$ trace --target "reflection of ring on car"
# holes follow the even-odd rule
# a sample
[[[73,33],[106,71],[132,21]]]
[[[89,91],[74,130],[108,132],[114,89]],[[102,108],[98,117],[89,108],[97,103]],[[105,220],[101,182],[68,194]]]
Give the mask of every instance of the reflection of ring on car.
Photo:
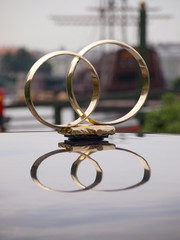
[[[56,192],[70,193],[83,191],[88,190],[94,187],[100,183],[102,179],[102,170],[96,161],[89,156],[84,153],[80,152],[76,152],[82,155],[80,156],[83,156],[89,160],[95,168],[96,170],[96,176],[94,182],[88,186],[84,187],[80,188],[82,189],[70,190],[59,190],[53,189],[42,184],[39,180],[37,176],[37,171],[40,165],[44,160],[53,155],[60,153],[68,152],[70,152],[65,149],[59,149],[61,150],[56,150],[45,154],[37,159],[34,163],[31,169],[31,176],[34,182],[40,187],[44,189],[49,191]]]
[[[116,150],[126,152],[136,157],[140,162],[144,169],[144,173],[143,177],[141,181],[135,184],[124,188],[112,189],[104,189],[106,190],[94,189],[95,188],[91,189],[94,191],[105,192],[109,192],[122,191],[132,189],[137,187],[147,182],[150,178],[151,174],[151,170],[147,162],[143,157],[136,153],[132,151],[125,149],[116,147],[114,150]],[[73,164],[71,170],[71,174],[75,183],[79,186],[83,188],[86,188],[86,186],[80,182],[78,177],[77,176],[77,171],[80,164],[85,158],[82,154]],[[88,155],[87,153],[85,154],[89,156],[93,152],[88,153],[90,154]]]
[[[102,192],[109,192],[122,191],[132,189],[140,186],[147,182],[150,178],[151,174],[151,170],[146,160],[141,156],[136,153],[126,149],[115,147],[116,146],[108,143],[104,145],[98,144],[100,145],[82,145],[82,144],[74,146],[75,148],[71,145],[63,143],[60,143],[59,147],[62,147],[62,149],[55,150],[45,154],[38,158],[34,163],[31,169],[31,175],[32,179],[35,183],[37,185],[43,189],[50,191],[57,192],[70,193],[83,191],[88,190],[90,190]],[[137,183],[127,187],[114,189],[107,189],[103,190],[95,189],[96,186],[102,181],[103,171],[99,165],[90,155],[98,151],[103,151],[103,149],[106,150],[115,150],[122,151],[128,153],[132,155],[139,160],[144,169],[144,174],[142,180]],[[71,171],[71,176],[74,182],[77,185],[81,187],[80,189],[72,190],[59,190],[48,187],[41,183],[39,179],[38,178],[38,169],[42,162],[51,156],[54,155],[61,153],[73,153],[71,152],[77,153],[80,155],[76,161],[72,164]],[[88,159],[94,167],[96,171],[96,175],[95,179],[93,183],[87,186],[81,183],[77,175],[79,165],[86,159]]]

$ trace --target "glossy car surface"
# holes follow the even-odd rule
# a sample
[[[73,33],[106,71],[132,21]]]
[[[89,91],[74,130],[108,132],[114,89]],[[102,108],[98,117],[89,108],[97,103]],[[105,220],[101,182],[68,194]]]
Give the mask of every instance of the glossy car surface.
[[[65,137],[54,132],[34,132],[32,133],[0,133],[0,140],[0,240],[10,240],[49,239],[53,240],[60,239],[96,240],[117,239],[127,240],[131,239],[136,240],[152,239],[161,240],[180,240],[180,139],[180,135],[148,134],[141,136],[133,134],[118,133],[108,138],[105,143],[94,142],[89,145],[84,142],[85,145],[69,147],[65,150],[60,147]]]

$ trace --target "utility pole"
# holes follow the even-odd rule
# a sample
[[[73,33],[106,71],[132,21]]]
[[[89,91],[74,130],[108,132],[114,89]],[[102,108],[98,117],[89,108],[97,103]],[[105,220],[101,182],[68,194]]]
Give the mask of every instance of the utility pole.
[[[121,7],[122,8],[121,21],[122,22],[121,25],[121,32],[122,40],[123,42],[127,42],[127,23],[128,19],[127,18],[127,8],[128,10],[127,6],[127,2],[126,0],[122,0],[121,3],[122,4]]]
[[[115,17],[115,1],[113,0],[109,0],[108,3],[108,13],[109,11],[108,15],[108,19],[109,35],[109,40],[110,38],[114,39],[114,33]]]
[[[140,48],[139,50],[141,55],[147,64],[147,48],[146,44],[147,46],[146,39],[146,7],[144,2],[142,2],[140,6],[140,13],[139,30],[139,46],[140,44],[139,48]]]
[[[100,0],[99,14],[100,22],[100,27],[101,25],[100,32],[100,39],[105,39],[106,31],[106,26],[105,28],[106,24],[106,16],[105,7],[106,1],[104,0]]]

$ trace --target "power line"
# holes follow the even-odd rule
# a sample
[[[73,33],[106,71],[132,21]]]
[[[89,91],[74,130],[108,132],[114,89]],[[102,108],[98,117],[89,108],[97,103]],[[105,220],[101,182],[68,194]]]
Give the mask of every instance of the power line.
[[[113,39],[115,38],[115,26],[121,27],[121,40],[128,43],[127,30],[127,26],[134,25],[138,26],[138,17],[137,12],[139,12],[140,8],[129,6],[128,7],[127,0],[115,1],[117,0],[99,0],[99,6],[95,7],[88,7],[88,10],[92,12],[93,11],[99,14],[77,15],[54,15],[50,18],[59,26],[73,26],[71,25],[80,26],[100,26],[100,39],[104,39],[108,38]],[[161,15],[154,14],[151,19],[160,19],[169,18],[169,15]],[[148,8],[146,12],[159,11],[159,8],[156,7],[154,8]],[[129,12],[134,12],[137,13],[133,15]],[[148,16],[148,19],[151,18],[151,16]]]

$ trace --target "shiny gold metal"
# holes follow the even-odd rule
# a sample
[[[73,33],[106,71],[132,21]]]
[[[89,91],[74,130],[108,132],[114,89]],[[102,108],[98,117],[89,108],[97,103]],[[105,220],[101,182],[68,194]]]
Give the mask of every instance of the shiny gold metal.
[[[144,175],[141,181],[138,183],[128,187],[117,189],[111,189],[99,190],[92,188],[91,190],[95,191],[104,192],[109,192],[122,191],[127,190],[138,187],[139,186],[147,182],[150,178],[151,174],[151,170],[146,160],[141,156],[136,153],[126,149],[114,147],[116,148],[113,150],[118,150],[123,151],[129,153],[137,158],[140,162],[144,169]],[[80,156],[73,164],[71,170],[71,174],[74,181],[77,185],[83,188],[87,187],[86,186],[80,182],[78,177],[77,175],[77,171],[80,164],[85,158],[85,157],[86,156],[91,154],[95,152],[96,151],[86,151],[84,157],[84,155]]]
[[[79,126],[65,128],[61,129],[60,132],[61,133],[67,136],[105,136],[103,137],[110,135],[115,134],[115,128],[113,126],[109,126],[91,125],[77,125]]]
[[[69,142],[68,144],[64,142],[58,144],[58,145],[61,149],[56,150],[45,154],[37,159],[34,163],[31,169],[31,176],[34,182],[40,187],[46,190],[56,192],[69,193],[78,192],[82,191],[89,190],[104,192],[110,192],[121,191],[131,189],[139,186],[147,182],[150,178],[151,174],[151,170],[146,160],[141,156],[136,153],[126,149],[121,148],[117,148],[114,144],[111,144],[105,141],[97,141],[96,144],[90,144],[84,145],[82,142],[81,145],[78,141],[78,144],[70,141]],[[138,183],[128,187],[119,189],[115,189],[99,190],[94,188],[102,181],[103,173],[103,171],[99,165],[90,155],[98,151],[99,152],[101,152],[105,150],[118,150],[126,152],[131,154],[137,158],[138,158],[144,169],[144,175],[141,181]],[[61,153],[75,153],[79,154],[79,156],[77,160],[72,164],[71,171],[71,176],[73,180],[77,185],[81,187],[81,189],[73,190],[59,190],[53,189],[42,184],[39,180],[37,175],[38,169],[41,163],[49,157],[53,155]],[[96,171],[96,177],[93,183],[88,186],[86,186],[80,182],[80,181],[77,175],[79,165],[85,159],[89,160],[92,164],[94,167]]]
[[[66,151],[82,153],[82,152],[87,154],[85,155],[89,155],[89,153],[91,153],[99,151],[111,150],[115,150],[116,148],[116,146],[107,142],[101,142],[103,141],[97,142],[93,141],[93,144],[86,144],[88,145],[83,144],[79,144],[75,145],[68,143],[66,143],[62,142],[58,143],[58,147],[61,148],[65,149]]]
[[[69,136],[87,136],[85,137],[93,136],[106,137],[111,134],[115,134],[115,128],[107,125],[113,125],[121,123],[133,117],[141,108],[145,102],[149,91],[150,81],[148,69],[144,60],[135,49],[124,43],[118,41],[112,40],[102,40],[93,43],[89,45],[84,48],[77,54],[72,52],[66,51],[58,51],[47,54],[41,58],[33,65],[28,74],[25,86],[25,97],[27,105],[32,113],[38,121],[49,127],[54,128],[60,133]],[[96,71],[92,65],[83,55],[93,48],[103,44],[114,44],[119,46],[125,49],[132,54],[137,61],[139,65],[141,72],[143,81],[142,82],[142,88],[140,96],[137,102],[133,108],[124,116],[112,121],[106,122],[102,122],[94,120],[88,116],[95,110],[98,103],[100,95],[100,87],[99,78]],[[40,66],[48,60],[59,55],[69,55],[74,57],[71,63],[69,70],[67,74],[66,83],[66,87],[69,100],[72,106],[79,116],[79,118],[68,124],[58,125],[50,123],[43,119],[36,111],[32,101],[31,94],[31,87],[34,76]],[[93,91],[92,98],[88,107],[85,112],[81,109],[76,99],[73,88],[73,78],[75,70],[77,65],[81,59],[86,65],[91,74],[93,85]],[[94,125],[78,125],[85,120]]]
[[[83,48],[78,54],[82,56],[94,47],[105,44],[114,44],[119,46],[125,49],[130,53],[133,55],[133,56],[137,61],[140,68],[143,80],[142,84],[142,88],[140,96],[136,104],[127,114],[120,118],[116,120],[108,122],[102,122],[94,120],[89,117],[85,120],[93,124],[100,125],[115,125],[126,121],[134,116],[141,109],[147,98],[148,92],[149,92],[150,82],[149,72],[145,62],[141,56],[135,49],[128,45],[124,43],[114,40],[102,40],[93,43]],[[69,99],[75,111],[79,114],[83,114],[84,113],[77,102],[77,101],[74,94],[73,85],[72,86],[74,72],[78,63],[78,59],[74,58],[71,63],[67,76],[71,78],[71,79],[72,80],[67,83],[68,93],[71,93],[71,97]],[[68,84],[70,83],[71,85]]]
[[[43,189],[54,192],[68,193],[79,192],[83,191],[88,190],[94,187],[100,183],[102,179],[102,170],[97,162],[89,156],[84,153],[80,152],[82,153],[76,152],[80,154],[81,154],[81,158],[83,155],[83,161],[86,157],[91,162],[94,167],[96,171],[96,177],[93,183],[88,186],[84,187],[80,188],[82,189],[72,190],[57,190],[46,186],[40,182],[37,176],[37,172],[40,165],[44,160],[53,155],[66,152],[70,152],[68,150],[64,149],[59,149],[61,150],[56,150],[45,154],[37,159],[34,163],[31,169],[31,176],[36,185],[37,185]]]
[[[75,53],[67,51],[57,51],[45,55],[36,62],[35,63],[30,70],[27,76],[27,78],[25,86],[25,97],[27,105],[32,113],[36,119],[45,125],[49,127],[54,128],[60,132],[66,128],[68,128],[72,126],[76,126],[85,120],[93,111],[96,107],[99,99],[100,88],[99,83],[99,79],[96,71],[90,62],[85,58]],[[92,79],[93,83],[93,92],[91,101],[88,107],[85,112],[80,111],[78,108],[76,110],[78,113],[80,117],[74,121],[68,124],[61,125],[57,125],[50,123],[46,121],[41,117],[40,116],[35,109],[31,96],[31,87],[34,76],[40,66],[48,60],[59,55],[69,55],[75,57],[73,58],[79,61],[82,60],[86,65],[91,74]],[[69,71],[67,78],[67,86],[73,86],[72,85],[72,81],[71,72]],[[70,92],[68,87],[67,88],[68,95],[71,100],[70,99],[70,103],[74,97],[74,92]]]

